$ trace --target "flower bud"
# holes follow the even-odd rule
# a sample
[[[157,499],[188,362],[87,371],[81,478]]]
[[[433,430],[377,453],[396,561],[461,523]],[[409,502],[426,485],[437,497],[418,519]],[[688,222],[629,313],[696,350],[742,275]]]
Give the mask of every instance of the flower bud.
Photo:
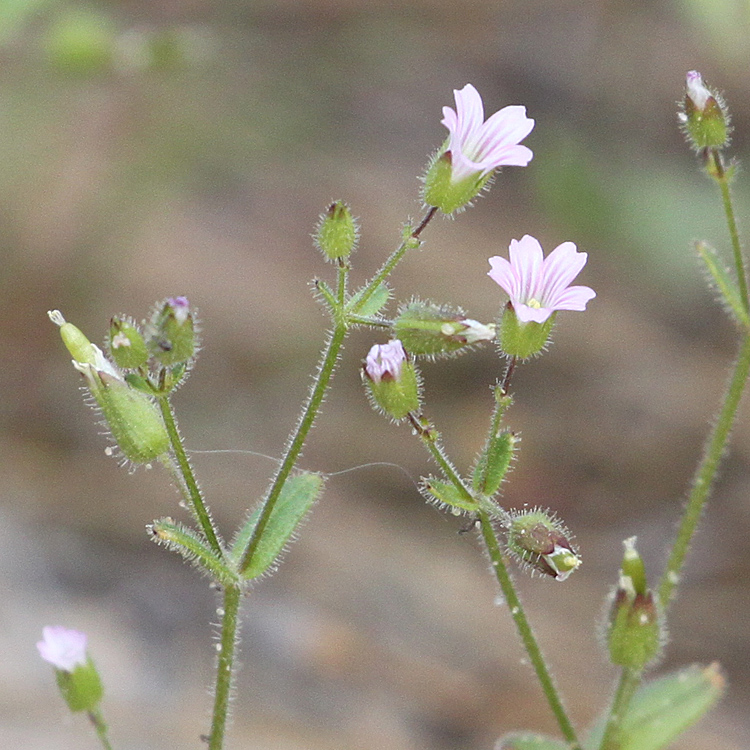
[[[153,357],[161,364],[167,366],[186,363],[194,357],[196,346],[196,336],[192,311],[186,297],[180,296],[168,299],[155,310],[146,329],[146,339],[147,345]]]
[[[87,636],[83,633],[58,626],[48,626],[43,629],[43,639],[36,644],[42,658],[54,666],[58,685],[64,699],[72,712],[93,711],[101,700],[103,693],[103,689],[99,675],[93,663],[86,653]]]
[[[717,93],[713,92],[704,85],[701,74],[696,71],[688,71],[686,78],[686,93],[683,103],[683,109],[679,116],[686,138],[693,148],[699,151],[709,148],[723,148],[728,144],[730,128],[730,120],[724,101]]]
[[[147,463],[170,450],[170,440],[161,416],[153,400],[146,394],[131,387],[124,379],[117,367],[107,359],[99,348],[93,344],[72,324],[67,323],[59,311],[53,311],[48,315],[60,328],[62,339],[74,357],[73,365],[82,374],[95,401],[110,428],[112,436],[126,459],[136,464]]]
[[[414,365],[409,361],[402,345],[397,338],[383,345],[374,345],[368,354],[363,369],[363,378],[368,388],[374,406],[380,409],[399,422],[411,412],[418,411],[420,404],[419,389],[419,379]]]
[[[112,317],[107,342],[109,353],[117,366],[124,369],[136,369],[145,366],[149,356],[145,341],[139,330],[132,321],[118,317]]]
[[[653,592],[648,589],[644,565],[635,547],[636,538],[632,537],[624,541],[625,549],[619,583],[612,597],[612,603],[609,614],[607,634],[607,643],[612,663],[621,666],[636,670],[642,670],[659,655],[664,639],[664,626],[662,617]]]
[[[570,539],[570,534],[564,524],[551,513],[540,509],[513,512],[507,524],[507,546],[509,551],[524,565],[535,571],[551,576],[560,581],[565,580],[581,563],[581,559]]]
[[[315,243],[327,259],[332,260],[347,258],[356,247],[358,239],[358,228],[347,204],[342,201],[338,201],[331,204],[325,213],[320,217],[315,236]]]
[[[431,358],[446,356],[467,350],[474,344],[481,341],[492,340],[495,336],[495,325],[482,325],[477,321],[466,318],[461,310],[418,300],[413,300],[401,308],[394,324],[394,331],[405,347],[412,355]]]

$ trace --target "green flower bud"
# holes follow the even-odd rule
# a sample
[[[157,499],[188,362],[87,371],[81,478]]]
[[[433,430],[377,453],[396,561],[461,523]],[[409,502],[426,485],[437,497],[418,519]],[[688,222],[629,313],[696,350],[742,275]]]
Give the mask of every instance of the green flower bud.
[[[160,413],[152,399],[144,393],[131,387],[124,379],[119,369],[107,359],[99,348],[94,345],[72,324],[67,323],[59,311],[53,311],[48,315],[60,328],[62,339],[74,357],[73,366],[84,376],[87,385],[97,405],[100,409],[123,456],[136,464],[146,463],[168,452],[170,448],[170,440]]]
[[[703,83],[701,74],[696,71],[688,71],[687,76],[686,94],[683,103],[683,109],[679,116],[687,139],[690,144],[695,150],[700,151],[709,148],[723,148],[728,145],[730,128],[730,119],[723,99],[716,93],[708,89]]]
[[[607,633],[607,642],[610,658],[613,664],[641,671],[659,655],[665,638],[664,625],[660,610],[654,595],[647,587],[645,571],[642,560],[635,547],[636,537],[624,540],[625,550],[619,583],[612,597],[612,603],[609,614]]]
[[[195,354],[196,346],[196,336],[193,317],[187,298],[181,296],[168,299],[156,309],[146,329],[146,343],[153,357],[161,364],[167,366],[186,363],[192,359]]]
[[[570,539],[570,534],[564,524],[551,513],[540,509],[513,512],[507,524],[507,549],[525,566],[561,581],[565,580],[581,563],[581,559]]]
[[[349,256],[356,247],[359,233],[357,224],[351,213],[347,204],[342,201],[338,201],[331,204],[325,213],[320,217],[315,236],[316,245],[328,260],[344,259]]]
[[[149,356],[147,347],[142,335],[133,322],[123,318],[114,317],[111,321],[107,342],[108,351],[117,366],[124,369],[136,369],[145,366]]]
[[[534,321],[524,322],[520,321],[512,304],[508,303],[504,309],[499,325],[498,344],[501,351],[507,356],[522,359],[526,359],[541,353],[548,343],[556,315],[555,311],[542,324]]]
[[[419,379],[413,364],[409,362],[400,340],[393,340],[386,344],[373,346],[367,356],[363,369],[363,375],[374,405],[398,421],[404,419],[409,413],[418,411],[420,406]]]
[[[466,317],[461,310],[422,301],[415,299],[400,308],[398,316],[393,324],[394,332],[407,351],[416,356],[431,358],[450,355],[470,349],[473,344],[481,341],[492,340],[495,336],[495,325],[487,326]]]

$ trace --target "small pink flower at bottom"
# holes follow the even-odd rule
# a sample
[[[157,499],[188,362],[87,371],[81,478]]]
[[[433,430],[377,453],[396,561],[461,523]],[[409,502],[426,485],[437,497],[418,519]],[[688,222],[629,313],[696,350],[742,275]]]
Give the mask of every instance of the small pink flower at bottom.
[[[87,645],[87,634],[74,630],[67,629],[61,626],[48,626],[43,628],[43,639],[36,644],[42,658],[57,668],[67,672],[72,672],[76,667],[87,663],[86,649]]]
[[[557,310],[585,311],[587,302],[596,296],[595,292],[587,286],[569,286],[587,262],[587,254],[578,252],[573,242],[563,242],[545,258],[539,241],[529,235],[524,235],[521,240],[512,240],[509,249],[510,261],[498,255],[489,259],[491,269],[487,274],[507,293],[518,320],[523,323],[530,322],[543,323]]]
[[[375,383],[380,383],[383,378],[396,380],[400,378],[402,367],[406,359],[406,353],[400,340],[394,339],[385,344],[374,345],[370,350],[366,358],[364,370],[367,376]]]

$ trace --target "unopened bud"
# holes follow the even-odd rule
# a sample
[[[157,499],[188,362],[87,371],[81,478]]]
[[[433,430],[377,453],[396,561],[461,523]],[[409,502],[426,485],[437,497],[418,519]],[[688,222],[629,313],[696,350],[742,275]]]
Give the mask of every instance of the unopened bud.
[[[400,340],[394,339],[383,345],[374,345],[368,354],[363,369],[363,379],[368,388],[374,406],[380,409],[396,420],[402,420],[411,412],[418,411],[420,404],[419,389],[419,379],[414,365],[409,361]]]
[[[109,333],[107,341],[109,353],[117,366],[126,369],[135,369],[146,365],[149,356],[147,347],[144,339],[140,332],[133,322],[125,318],[115,317],[111,320]]]
[[[551,576],[560,581],[565,580],[581,563],[581,559],[570,539],[570,534],[565,525],[550,512],[539,509],[514,512],[507,524],[507,548],[521,563],[535,571]]]
[[[156,309],[146,329],[146,342],[153,357],[161,364],[167,366],[186,363],[192,359],[195,353],[196,345],[196,336],[193,316],[188,299],[183,296],[169,298]]]
[[[607,637],[607,643],[612,663],[621,666],[637,670],[643,669],[659,655],[664,639],[663,620],[653,592],[648,589],[643,562],[635,547],[636,538],[633,537],[624,541],[625,550],[619,583],[614,593],[609,614]]]
[[[315,236],[315,243],[327,259],[332,260],[347,258],[356,247],[358,239],[358,227],[347,204],[342,201],[338,201],[331,204],[325,213],[320,217]]]
[[[699,151],[709,148],[724,148],[728,143],[728,138],[730,130],[730,119],[723,99],[716,93],[706,87],[703,82],[701,74],[696,71],[688,71],[686,78],[686,93],[683,103],[683,110],[679,115],[686,137],[693,148]]]
[[[418,300],[413,300],[401,308],[394,324],[394,331],[405,347],[412,355],[432,358],[449,355],[468,350],[475,343],[495,339],[495,326],[482,324],[465,316],[461,310]]]

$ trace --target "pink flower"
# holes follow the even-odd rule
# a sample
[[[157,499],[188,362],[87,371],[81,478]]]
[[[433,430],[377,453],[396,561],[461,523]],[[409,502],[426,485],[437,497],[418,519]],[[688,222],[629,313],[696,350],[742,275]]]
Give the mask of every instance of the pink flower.
[[[591,288],[584,286],[569,286],[587,262],[587,254],[578,252],[573,242],[563,242],[544,259],[542,248],[538,240],[526,234],[521,240],[512,240],[509,249],[510,261],[498,255],[489,259],[491,269],[487,274],[508,293],[518,320],[523,323],[530,322],[543,323],[557,310],[585,310],[587,302],[597,295]]]
[[[79,665],[85,665],[87,661],[86,651],[87,643],[87,637],[85,633],[67,629],[61,626],[45,626],[43,630],[43,639],[36,644],[42,658],[60,670],[71,672]]]
[[[449,142],[447,150],[451,155],[452,173],[451,180],[455,183],[474,175],[483,176],[503,165],[526,166],[533,157],[532,150],[519,144],[533,129],[535,120],[527,118],[525,107],[516,105],[503,108],[484,121],[484,110],[481,96],[473,85],[467,84],[462,90],[454,90],[456,110],[444,106],[442,123],[449,131]]]
[[[703,111],[712,95],[703,83],[701,74],[697,71],[689,71],[686,75],[686,81],[687,95],[691,100],[698,111]]]
[[[383,378],[396,380],[400,379],[402,367],[406,359],[406,353],[400,340],[394,339],[385,344],[374,345],[370,350],[367,356],[364,369],[367,376],[375,383],[380,383]]]

